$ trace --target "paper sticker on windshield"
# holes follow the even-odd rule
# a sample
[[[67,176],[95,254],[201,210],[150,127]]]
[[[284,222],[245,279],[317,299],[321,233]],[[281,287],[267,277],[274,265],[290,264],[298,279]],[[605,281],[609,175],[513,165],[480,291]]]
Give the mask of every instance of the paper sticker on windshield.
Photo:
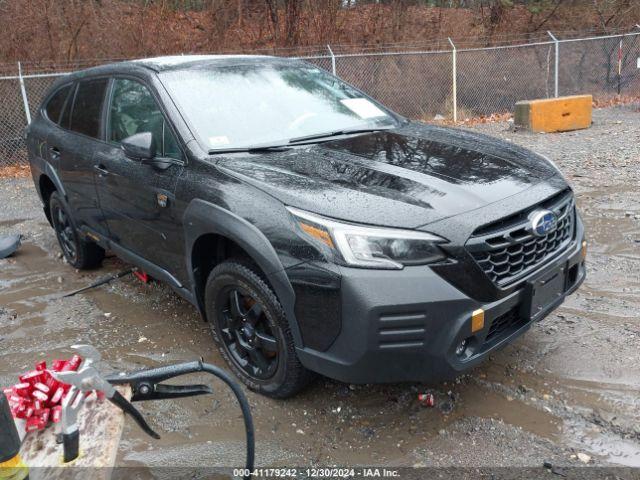
[[[212,136],[214,137],[209,137],[209,142],[211,146],[221,146],[228,145],[230,142],[227,136]]]
[[[374,104],[366,98],[355,98],[351,99],[344,99],[340,102],[352,111],[361,118],[365,119],[386,116],[386,114]]]

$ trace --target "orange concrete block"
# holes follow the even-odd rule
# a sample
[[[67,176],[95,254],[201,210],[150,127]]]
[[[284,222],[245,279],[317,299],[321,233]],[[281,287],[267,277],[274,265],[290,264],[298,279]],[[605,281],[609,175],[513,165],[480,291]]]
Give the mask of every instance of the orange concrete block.
[[[514,117],[515,125],[528,129],[534,132],[559,132],[590,128],[592,121],[592,95],[579,95],[564,97],[517,102]]]

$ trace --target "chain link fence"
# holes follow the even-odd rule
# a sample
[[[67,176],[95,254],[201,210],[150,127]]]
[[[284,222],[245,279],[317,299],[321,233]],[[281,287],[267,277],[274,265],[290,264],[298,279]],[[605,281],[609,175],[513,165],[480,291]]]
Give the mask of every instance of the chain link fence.
[[[596,96],[609,97],[618,93],[633,96],[640,94],[640,34],[629,34],[631,35],[596,38],[577,41],[572,40],[559,42],[559,89],[561,95],[569,95],[594,92]]]
[[[528,44],[481,48],[456,49],[455,44],[450,41],[450,49],[430,51],[389,51],[354,53],[341,52],[328,46],[322,54],[298,56],[336,75],[359,88],[399,113],[410,118],[429,121],[439,116],[457,121],[480,116],[513,111],[516,101],[576,94],[591,94],[597,99],[609,99],[619,94],[631,97],[640,97],[640,32],[580,39],[558,40],[550,33],[548,41]],[[106,62],[102,59],[62,64],[0,65],[0,167],[25,163],[24,130],[52,83],[67,72]]]
[[[544,43],[521,46],[458,51],[458,85],[457,89],[458,119],[513,111],[516,102],[521,100],[554,97],[554,49],[553,44]]]

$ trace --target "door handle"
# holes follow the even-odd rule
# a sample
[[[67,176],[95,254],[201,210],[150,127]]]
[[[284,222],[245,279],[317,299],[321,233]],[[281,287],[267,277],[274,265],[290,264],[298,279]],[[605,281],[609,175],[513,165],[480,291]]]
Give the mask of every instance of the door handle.
[[[103,166],[105,165],[99,164],[101,165],[96,165],[95,164],[94,169],[97,173],[99,177],[103,177],[109,175],[109,171]]]
[[[60,150],[56,147],[49,147],[50,157],[54,160],[58,160],[60,157]]]

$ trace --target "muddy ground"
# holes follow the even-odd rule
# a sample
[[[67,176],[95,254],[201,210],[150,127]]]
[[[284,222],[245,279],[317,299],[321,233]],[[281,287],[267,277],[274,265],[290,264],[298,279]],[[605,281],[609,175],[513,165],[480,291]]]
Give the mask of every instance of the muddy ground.
[[[640,113],[627,106],[594,111],[593,128],[573,133],[542,135],[511,131],[507,123],[482,125],[475,128],[533,148],[555,159],[575,188],[589,238],[588,278],[582,287],[561,308],[478,369],[452,383],[427,386],[415,385],[354,386],[321,379],[298,397],[282,402],[249,393],[257,429],[257,457],[259,466],[326,465],[438,466],[456,467],[539,466],[546,461],[559,466],[640,466],[640,231]],[[62,261],[52,230],[46,222],[30,179],[12,180],[0,180],[0,234],[19,232],[25,236],[24,246],[14,258],[0,261],[0,385],[9,385],[38,359],[68,356],[65,347],[76,342],[91,343],[101,350],[111,369],[132,369],[200,358],[221,366],[225,365],[213,345],[208,329],[192,307],[161,284],[144,285],[132,277],[72,298],[60,299],[60,295],[125,266],[115,258],[108,258],[100,271],[77,272]],[[217,384],[215,397],[143,405],[143,411],[162,434],[161,441],[151,441],[129,420],[125,429],[117,465],[165,466],[188,465],[242,465],[244,438],[238,408],[229,392]],[[417,393],[429,389],[436,393],[437,407],[426,408],[417,403]]]

